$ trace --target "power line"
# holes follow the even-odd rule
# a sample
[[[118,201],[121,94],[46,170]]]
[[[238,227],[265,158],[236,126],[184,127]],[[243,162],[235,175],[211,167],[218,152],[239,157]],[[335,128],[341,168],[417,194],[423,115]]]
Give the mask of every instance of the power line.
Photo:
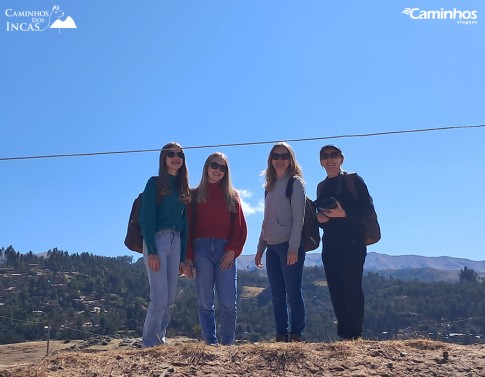
[[[483,128],[485,125],[466,125],[464,126],[453,126],[430,128],[409,130],[389,131],[371,133],[338,135],[319,137],[281,140],[273,140],[235,143],[204,145],[183,147],[184,150],[195,149],[248,146],[253,145],[273,144],[284,141],[287,142],[297,142],[312,141],[347,138],[368,137],[411,133],[432,132],[459,129]],[[162,150],[160,149],[145,149],[135,150],[113,151],[100,152],[78,153],[57,154],[49,155],[20,156],[14,157],[0,157],[0,161],[24,160],[53,158],[80,157],[121,154],[143,153],[152,152],[159,152]]]
[[[44,322],[39,321],[35,321],[23,320],[9,317],[1,315],[0,314],[0,318],[1,318],[12,321],[25,323],[32,324],[44,324]]]

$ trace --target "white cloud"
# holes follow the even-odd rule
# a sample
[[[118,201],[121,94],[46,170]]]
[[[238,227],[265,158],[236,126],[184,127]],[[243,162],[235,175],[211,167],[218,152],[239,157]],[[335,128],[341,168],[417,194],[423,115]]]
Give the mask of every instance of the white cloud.
[[[256,213],[260,213],[264,212],[264,201],[260,200],[257,204],[256,206],[253,206],[248,202],[244,199],[250,199],[253,195],[253,193],[247,190],[241,189],[237,190],[240,196],[241,206],[245,215],[247,216],[252,215]]]
[[[247,190],[243,189],[236,189],[239,194],[241,198],[251,198],[253,195],[253,193]]]

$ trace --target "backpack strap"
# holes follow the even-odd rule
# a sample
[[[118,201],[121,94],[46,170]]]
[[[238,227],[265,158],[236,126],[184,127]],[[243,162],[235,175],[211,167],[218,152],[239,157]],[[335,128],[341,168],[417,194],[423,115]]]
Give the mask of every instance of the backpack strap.
[[[296,176],[293,176],[288,180],[285,192],[285,196],[290,200],[290,205],[291,203],[291,199],[293,191],[293,185],[296,178]]]
[[[191,204],[190,202],[191,210],[191,224],[190,224],[192,233],[195,229],[196,220],[197,208],[197,201],[198,189],[191,189]]]
[[[296,176],[293,176],[288,180],[287,185],[285,191],[285,195],[290,201],[291,204],[291,199],[293,191],[293,185],[294,181],[296,178]],[[266,189],[264,193],[265,199],[268,193],[268,192]]]
[[[342,191],[342,181],[344,180],[348,181],[344,178],[348,175],[348,173],[344,171],[341,171],[338,176],[337,179],[337,185],[335,195],[339,197]],[[327,176],[323,181],[318,184],[317,189],[317,203],[323,188],[326,185],[328,178]]]
[[[358,199],[358,197],[355,184],[355,178],[356,174],[354,173],[350,173],[344,172],[345,179],[347,188],[353,197],[356,202]]]
[[[341,172],[340,172],[337,178],[336,197],[340,196],[342,191],[342,181],[345,180],[345,176],[347,175],[347,172],[343,171]]]

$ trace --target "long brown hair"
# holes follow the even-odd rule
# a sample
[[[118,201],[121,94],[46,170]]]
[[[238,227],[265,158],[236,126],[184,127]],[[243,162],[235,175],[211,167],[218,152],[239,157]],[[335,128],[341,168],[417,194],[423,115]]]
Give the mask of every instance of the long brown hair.
[[[293,150],[288,143],[284,142],[279,142],[273,146],[269,153],[267,161],[267,167],[265,171],[263,171],[266,180],[264,188],[268,192],[272,190],[277,180],[276,171],[272,163],[272,154],[277,147],[285,147],[290,155],[290,163],[287,169],[287,173],[290,177],[297,176],[303,179],[303,173],[302,169],[298,163],[295,154]]]
[[[183,152],[181,145],[175,142],[171,142],[165,145],[164,145],[160,153],[159,162],[159,173],[157,181],[157,189],[158,191],[157,200],[160,201],[162,196],[170,194],[170,185],[168,179],[169,173],[167,172],[166,159],[168,151],[172,148],[179,148]],[[190,196],[188,180],[188,172],[186,164],[186,160],[184,157],[182,165],[178,170],[176,177],[176,184],[180,200],[186,203],[190,201]]]
[[[198,203],[203,202],[207,202],[208,198],[208,171],[210,163],[215,157],[220,157],[226,162],[227,170],[224,174],[223,178],[218,182],[221,184],[224,195],[224,197],[228,211],[234,212],[236,211],[236,207],[235,203],[237,200],[236,190],[234,188],[231,181],[230,170],[228,160],[224,154],[220,152],[215,152],[208,156],[204,164],[202,174],[201,180],[197,188],[197,198],[195,198]]]

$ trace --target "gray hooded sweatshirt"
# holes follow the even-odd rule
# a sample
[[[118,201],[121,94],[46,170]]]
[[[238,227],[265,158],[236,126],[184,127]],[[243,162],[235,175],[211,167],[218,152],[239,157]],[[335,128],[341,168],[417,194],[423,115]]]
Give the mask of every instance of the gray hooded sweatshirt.
[[[264,252],[268,244],[273,245],[289,241],[289,251],[297,251],[300,245],[302,228],[303,224],[305,207],[305,192],[302,180],[298,178],[293,181],[293,191],[291,201],[286,196],[286,188],[290,177],[286,175],[277,180],[272,190],[267,193],[265,199],[264,217],[260,236],[257,249],[258,252]]]

